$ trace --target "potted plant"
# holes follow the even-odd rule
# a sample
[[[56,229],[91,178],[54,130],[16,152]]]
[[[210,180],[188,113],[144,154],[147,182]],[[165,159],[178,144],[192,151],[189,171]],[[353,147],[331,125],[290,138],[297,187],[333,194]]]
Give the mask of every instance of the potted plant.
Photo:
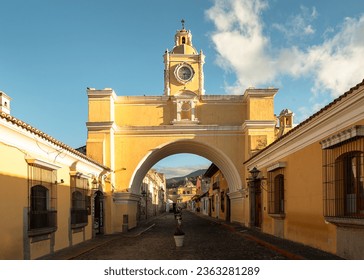
[[[177,247],[181,247],[183,246],[184,236],[185,234],[179,226],[177,226],[175,231],[174,234],[175,243]]]

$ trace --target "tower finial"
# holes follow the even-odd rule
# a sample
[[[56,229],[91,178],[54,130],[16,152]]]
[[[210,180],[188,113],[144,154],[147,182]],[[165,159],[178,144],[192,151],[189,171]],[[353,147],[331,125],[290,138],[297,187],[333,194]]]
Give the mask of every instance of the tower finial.
[[[182,29],[185,29],[185,20],[183,18],[181,21],[182,25]]]

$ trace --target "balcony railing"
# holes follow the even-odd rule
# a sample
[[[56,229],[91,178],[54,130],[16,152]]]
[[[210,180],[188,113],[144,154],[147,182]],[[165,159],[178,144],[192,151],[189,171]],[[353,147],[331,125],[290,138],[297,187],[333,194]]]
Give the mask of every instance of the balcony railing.
[[[71,223],[72,225],[87,224],[88,222],[88,210],[86,209],[71,209]]]
[[[220,183],[219,182],[215,182],[214,184],[213,182],[213,190],[221,188],[220,187]]]
[[[29,229],[32,230],[47,228],[55,228],[57,223],[57,211],[55,210],[45,210],[43,211],[29,211]]]

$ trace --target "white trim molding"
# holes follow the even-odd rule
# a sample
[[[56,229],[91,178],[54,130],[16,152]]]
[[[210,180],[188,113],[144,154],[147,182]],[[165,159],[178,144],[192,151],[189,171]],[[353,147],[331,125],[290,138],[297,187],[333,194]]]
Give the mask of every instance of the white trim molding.
[[[363,137],[364,135],[364,126],[362,125],[358,125],[334,135],[320,142],[322,149],[327,149],[337,145],[345,141],[358,137]]]
[[[286,167],[286,162],[278,162],[272,165],[267,168],[267,172],[269,172],[282,168]]]
[[[31,158],[25,158],[26,162],[30,165],[34,165],[49,169],[54,170],[60,169],[61,167],[61,166],[48,162],[39,159]]]

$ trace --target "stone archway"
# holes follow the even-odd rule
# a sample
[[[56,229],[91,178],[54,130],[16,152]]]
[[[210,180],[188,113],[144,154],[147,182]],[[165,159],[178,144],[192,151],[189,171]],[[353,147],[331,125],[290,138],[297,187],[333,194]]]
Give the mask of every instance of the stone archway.
[[[89,88],[89,112],[87,148],[87,155],[93,159],[109,167],[112,171],[105,181],[103,188],[105,195],[105,228],[107,233],[119,232],[122,227],[123,216],[128,215],[129,229],[136,226],[137,207],[140,200],[140,186],[144,177],[151,168],[160,160],[171,155],[182,153],[189,153],[204,157],[214,163],[224,175],[229,187],[230,211],[231,221],[246,223],[249,219],[249,202],[247,189],[243,181],[246,176],[243,161],[275,138],[275,120],[272,108],[274,96],[277,90],[273,89],[262,90],[250,89],[240,96],[232,95],[201,95],[195,96],[185,91],[181,93],[168,96],[117,96],[112,89],[97,90]],[[184,120],[179,114],[184,110],[191,110],[190,119]],[[182,108],[184,101],[189,101],[192,107]],[[264,106],[265,110],[256,110]]]
[[[181,153],[189,153],[201,156],[209,160],[219,167],[228,182],[229,188],[231,191],[235,191],[241,188],[242,184],[240,176],[238,171],[230,159],[220,150],[205,143],[193,140],[178,140],[161,145],[149,152],[142,160],[137,167],[131,179],[130,186],[130,192],[137,194],[140,192],[140,186],[145,175],[152,166],[162,159],[171,155]]]

